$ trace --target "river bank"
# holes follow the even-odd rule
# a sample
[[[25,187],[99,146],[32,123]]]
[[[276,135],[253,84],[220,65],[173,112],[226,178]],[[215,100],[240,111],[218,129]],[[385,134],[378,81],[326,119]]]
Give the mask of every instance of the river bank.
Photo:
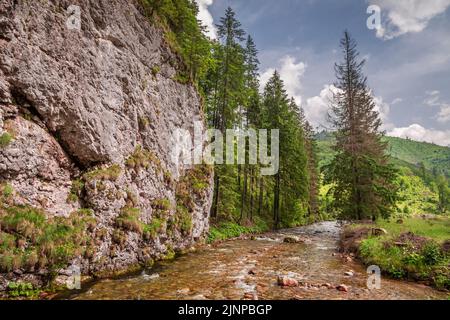
[[[446,217],[425,216],[415,217],[393,221],[380,220],[375,223],[357,223],[346,226],[343,231],[340,242],[341,250],[345,253],[355,254],[365,265],[378,265],[384,274],[393,278],[411,280],[434,286],[441,290],[450,290],[450,219]]]
[[[309,226],[267,233],[251,238],[220,242],[199,248],[196,252],[189,252],[172,261],[162,261],[149,270],[119,279],[105,279],[87,285],[80,291],[69,292],[57,298],[70,299],[151,299],[162,300],[179,299],[183,300],[202,299],[230,299],[237,300],[246,299],[250,300],[255,299],[267,300],[276,299],[286,300],[297,299],[367,300],[376,299],[447,299],[447,294],[418,283],[400,281],[382,277],[381,290],[368,290],[366,268],[357,261],[339,253],[338,241],[342,226],[335,222],[324,222]],[[284,241],[290,239],[297,241]]]

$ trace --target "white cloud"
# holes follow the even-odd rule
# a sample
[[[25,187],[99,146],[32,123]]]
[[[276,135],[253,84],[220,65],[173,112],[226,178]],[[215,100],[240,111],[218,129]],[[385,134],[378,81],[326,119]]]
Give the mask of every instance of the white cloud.
[[[214,0],[196,0],[197,3],[199,7],[198,19],[206,26],[207,30],[207,35],[212,39],[216,39],[217,37],[217,32],[216,28],[214,24],[213,18],[211,14],[208,9],[208,7],[212,5]]]
[[[334,93],[338,92],[338,89],[333,85],[325,85],[318,96],[313,97],[307,99],[304,105],[305,115],[306,117],[313,127],[327,127],[329,109],[331,104]]]
[[[286,54],[279,62],[279,72],[280,76],[284,83],[287,94],[295,99],[296,103],[300,105],[302,102],[301,90],[302,88],[301,81],[307,67],[307,65],[303,62],[297,62],[296,59]],[[266,85],[268,81],[273,74],[275,70],[274,68],[270,68],[260,75],[260,81],[262,88]]]
[[[432,91],[427,91],[426,93],[427,97],[424,101],[425,104],[431,107],[439,107],[440,109],[439,113],[435,116],[436,120],[441,123],[445,123],[450,121],[450,104],[449,104],[445,102],[441,101],[440,95],[440,91],[436,90]]]
[[[328,118],[328,114],[334,93],[338,92],[339,88],[338,90],[334,85],[325,85],[319,95],[311,98],[307,99],[305,105],[304,103],[305,114],[307,118],[311,123],[314,127],[321,126],[327,127]],[[377,96],[373,96],[374,101],[375,105],[375,109],[379,114],[383,124],[381,129],[386,130],[390,129],[394,126],[388,121],[390,110],[390,106],[388,103],[384,102],[382,97]]]
[[[427,91],[426,94],[427,96],[425,100],[424,101],[425,104],[429,106],[438,106],[440,105],[439,101],[440,97],[440,91],[436,90],[432,91]]]
[[[436,118],[437,118],[437,121],[441,123],[445,123],[450,121],[450,105],[448,104],[443,104],[442,106],[441,104],[441,109],[439,113]]]
[[[394,129],[387,134],[390,136],[403,138],[407,138],[418,141],[423,141],[433,143],[444,146],[450,146],[450,130],[441,130],[427,129],[418,124],[413,124],[408,127],[398,128]]]
[[[394,0],[369,0],[370,4],[374,4],[380,6],[383,18],[382,25],[377,30],[377,37],[387,40],[400,36],[407,33],[415,33],[423,31],[431,20],[438,15],[444,12],[450,5],[450,0],[410,0],[406,1]]]
[[[393,105],[403,102],[403,99],[401,98],[396,98],[389,104]]]
[[[378,96],[373,96],[374,101],[375,105],[375,110],[378,111],[381,120],[383,124],[382,125],[381,129],[384,130],[390,129],[394,126],[388,122],[389,115],[390,111],[390,106],[388,103],[384,102],[382,97]]]

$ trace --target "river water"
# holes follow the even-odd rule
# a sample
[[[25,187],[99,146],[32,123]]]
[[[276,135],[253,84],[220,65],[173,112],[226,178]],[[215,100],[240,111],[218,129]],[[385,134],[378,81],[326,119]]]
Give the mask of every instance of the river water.
[[[365,267],[359,263],[338,254],[337,245],[340,229],[339,223],[333,222],[324,222],[309,226],[269,233],[253,240],[234,240],[203,248],[195,252],[184,255],[173,261],[166,261],[140,274],[119,279],[99,281],[87,286],[80,292],[66,297],[70,299],[154,299],[158,300],[175,299],[239,299],[248,298],[285,300],[294,299],[446,299],[447,294],[418,283],[394,280],[382,277],[380,290],[368,290],[367,285],[368,274]],[[287,276],[300,282],[299,287],[287,288],[281,287],[277,283],[278,276]],[[305,243],[284,243],[283,239],[291,234],[303,239]],[[343,284],[348,288],[348,292],[339,291],[335,288]]]

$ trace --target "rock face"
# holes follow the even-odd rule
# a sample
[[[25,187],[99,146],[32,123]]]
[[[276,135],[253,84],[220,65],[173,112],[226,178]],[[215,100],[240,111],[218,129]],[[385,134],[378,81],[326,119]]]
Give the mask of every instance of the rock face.
[[[171,154],[173,148],[172,133],[179,128],[193,132],[194,122],[203,119],[200,97],[193,85],[180,83],[174,80],[182,63],[165,42],[162,31],[150,23],[137,2],[124,0],[32,1],[1,0],[0,5],[0,135],[12,137],[11,141],[0,146],[0,183],[8,183],[14,191],[10,205],[24,205],[43,209],[49,217],[68,217],[71,212],[84,208],[91,209],[97,223],[91,234],[96,245],[89,258],[76,257],[69,263],[80,265],[83,274],[120,270],[132,265],[159,258],[173,251],[185,249],[204,237],[208,229],[208,213],[212,195],[212,170],[206,167],[190,168],[172,161]],[[139,212],[138,225],[151,226],[158,215],[158,228],[152,229],[151,236],[139,228],[131,228],[116,222],[126,208]],[[81,30],[67,27],[71,17],[67,10],[73,2],[80,8]],[[192,179],[204,179],[203,188],[193,187]]]

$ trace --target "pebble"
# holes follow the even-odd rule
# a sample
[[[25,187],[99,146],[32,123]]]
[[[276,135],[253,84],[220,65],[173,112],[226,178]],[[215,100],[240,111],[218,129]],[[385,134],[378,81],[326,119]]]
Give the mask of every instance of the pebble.
[[[257,293],[249,292],[247,293],[245,293],[244,296],[244,300],[258,300],[258,298],[256,294]]]
[[[299,284],[297,280],[295,279],[284,276],[279,276],[278,279],[278,285],[282,286],[283,287],[297,287]]]
[[[344,292],[348,292],[348,286],[347,286],[343,284],[340,285],[335,288],[339,291]]]

